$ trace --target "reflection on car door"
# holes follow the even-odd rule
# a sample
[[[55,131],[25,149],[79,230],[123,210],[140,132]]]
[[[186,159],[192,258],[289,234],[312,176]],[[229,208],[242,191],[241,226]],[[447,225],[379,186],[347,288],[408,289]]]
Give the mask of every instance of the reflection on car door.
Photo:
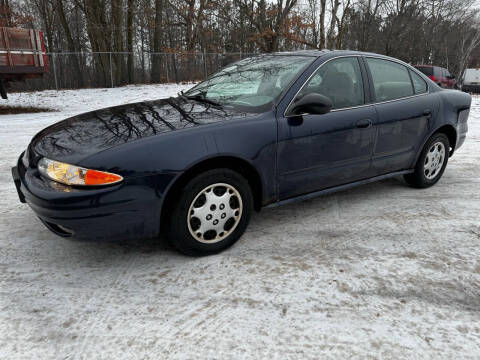
[[[394,171],[406,170],[413,167],[417,152],[428,132],[429,120],[436,110],[434,95],[429,95],[427,83],[418,75],[401,64],[387,60],[375,58],[366,58],[366,62],[372,78],[374,95],[377,103],[375,106],[378,114],[377,135],[372,161],[372,177]]]
[[[297,95],[297,99],[309,93],[319,93],[331,99],[333,104],[333,110],[329,113],[321,115],[308,115],[289,117],[279,113],[279,137],[277,162],[279,198],[283,199],[350,182],[368,177],[375,132],[372,125],[377,120],[374,105],[365,105],[365,94],[366,74],[362,72],[358,57],[343,57],[331,60],[320,66],[316,73],[309,79]]]

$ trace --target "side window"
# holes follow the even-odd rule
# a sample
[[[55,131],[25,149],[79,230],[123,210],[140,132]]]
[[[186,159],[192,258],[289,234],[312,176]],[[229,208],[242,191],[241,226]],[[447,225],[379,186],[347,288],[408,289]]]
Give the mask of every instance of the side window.
[[[414,72],[410,70],[409,70],[412,80],[414,88],[415,94],[422,94],[427,92],[428,90],[428,86],[426,82],[417,74]]]
[[[411,96],[414,94],[407,68],[400,64],[387,60],[372,58],[366,58],[369,69],[372,76],[376,99],[377,102],[387,101],[397,99],[404,97]]]
[[[362,77],[359,63],[357,57],[346,57],[332,60],[321,66],[317,71],[310,79],[299,93],[298,98],[311,93],[317,93],[326,96],[332,101],[333,105],[332,109],[339,109],[357,106],[364,104],[364,94]]]

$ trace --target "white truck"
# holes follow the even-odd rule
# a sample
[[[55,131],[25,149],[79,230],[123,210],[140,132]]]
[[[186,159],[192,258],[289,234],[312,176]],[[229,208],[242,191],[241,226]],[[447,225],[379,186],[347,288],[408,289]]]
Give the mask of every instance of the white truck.
[[[480,91],[480,69],[470,68],[471,69],[466,69],[463,75],[462,80],[462,91],[472,93],[479,93]]]

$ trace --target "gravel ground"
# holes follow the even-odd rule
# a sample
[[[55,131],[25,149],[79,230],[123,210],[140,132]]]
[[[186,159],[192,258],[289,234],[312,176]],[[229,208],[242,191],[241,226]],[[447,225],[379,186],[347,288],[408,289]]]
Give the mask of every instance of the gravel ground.
[[[111,89],[12,94],[9,104],[58,108],[59,112],[0,116],[0,353],[0,359],[126,359],[267,358],[278,359],[301,358],[419,358],[423,359],[479,358],[480,345],[480,98],[474,99],[467,142],[450,161],[442,180],[431,189],[418,190],[407,187],[401,179],[391,179],[300,203],[263,211],[254,216],[247,232],[234,247],[218,255],[202,258],[189,258],[178,254],[161,242],[149,240],[136,243],[96,243],[62,239],[50,233],[27,206],[19,203],[10,174],[17,157],[38,130],[65,117],[91,108],[174,94],[185,85],[130,87]]]

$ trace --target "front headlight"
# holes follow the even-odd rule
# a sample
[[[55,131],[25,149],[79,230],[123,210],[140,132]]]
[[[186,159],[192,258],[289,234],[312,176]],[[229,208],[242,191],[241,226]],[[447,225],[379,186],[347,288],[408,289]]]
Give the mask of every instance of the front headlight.
[[[123,180],[122,176],[107,172],[88,169],[60,162],[52,160],[43,157],[38,164],[38,168],[41,174],[46,177],[58,182],[69,185],[86,186],[94,186],[115,184]]]

